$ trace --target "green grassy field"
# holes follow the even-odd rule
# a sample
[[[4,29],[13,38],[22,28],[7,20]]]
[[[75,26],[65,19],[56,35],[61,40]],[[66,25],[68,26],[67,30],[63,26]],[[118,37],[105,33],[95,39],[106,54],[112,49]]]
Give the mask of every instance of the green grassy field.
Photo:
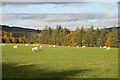
[[[14,44],[8,44],[10,45],[6,45],[2,46],[2,56],[3,78],[118,78],[118,49],[116,48],[112,48],[111,50],[107,51],[105,49],[101,48],[80,48],[72,47],[58,46],[54,48],[53,47],[49,48],[48,49],[48,45],[44,45],[42,49],[40,49],[40,47],[38,52],[32,52],[32,45],[26,46],[22,44],[16,49],[12,48]]]

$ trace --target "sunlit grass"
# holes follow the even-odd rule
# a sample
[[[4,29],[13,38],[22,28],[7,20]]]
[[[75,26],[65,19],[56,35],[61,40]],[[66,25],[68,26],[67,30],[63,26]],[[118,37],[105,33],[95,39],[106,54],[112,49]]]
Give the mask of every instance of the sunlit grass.
[[[101,48],[78,48],[74,47],[58,46],[54,48],[53,47],[49,48],[48,49],[48,45],[43,45],[43,48],[41,49],[39,48],[38,52],[32,52],[32,45],[26,46],[24,45],[26,44],[20,44],[18,48],[16,49],[12,48],[14,47],[12,46],[16,44],[10,44],[8,45],[2,46],[2,53],[3,71],[3,78],[117,78],[118,76],[118,49],[116,48],[112,48],[111,50],[107,51],[105,49]]]

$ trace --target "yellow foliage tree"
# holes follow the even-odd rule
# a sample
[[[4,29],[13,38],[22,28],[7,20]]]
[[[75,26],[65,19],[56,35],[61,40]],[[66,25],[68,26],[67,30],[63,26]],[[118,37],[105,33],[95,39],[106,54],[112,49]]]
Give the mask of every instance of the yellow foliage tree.
[[[109,47],[110,47],[110,38],[108,37],[105,43],[106,46]]]
[[[76,46],[77,45],[74,40],[75,31],[74,33],[73,31],[71,32],[65,36],[64,44],[67,45],[71,45]]]

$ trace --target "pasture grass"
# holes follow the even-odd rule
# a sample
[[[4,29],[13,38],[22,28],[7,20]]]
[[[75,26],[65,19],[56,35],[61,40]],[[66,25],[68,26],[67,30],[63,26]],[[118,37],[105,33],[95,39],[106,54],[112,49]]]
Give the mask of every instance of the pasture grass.
[[[54,47],[48,48],[48,45],[43,45],[43,48],[41,49],[39,48],[38,52],[32,52],[33,45],[25,46],[25,44],[19,44],[19,47],[16,49],[12,46],[16,44],[9,44],[7,45],[2,46],[2,66],[3,78],[118,78],[118,50],[117,48],[113,48],[110,50],[106,51],[105,49],[101,48],[89,48],[91,47],[83,48],[70,47],[62,46],[55,46],[57,47],[53,48]]]

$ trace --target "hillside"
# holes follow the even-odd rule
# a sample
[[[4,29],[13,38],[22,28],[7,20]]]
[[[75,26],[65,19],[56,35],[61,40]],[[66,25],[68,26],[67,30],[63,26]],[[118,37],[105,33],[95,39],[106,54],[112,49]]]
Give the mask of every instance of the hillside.
[[[111,32],[113,27],[111,27],[109,28],[106,29],[109,30]],[[115,28],[117,29],[118,31],[120,28],[120,26]]]
[[[6,25],[0,25],[0,29],[2,29],[2,31],[11,32],[17,32],[15,31],[20,32],[22,31],[23,32],[29,32],[40,33],[41,31],[42,30],[37,30],[33,29],[25,28],[14,26],[11,27]]]
[[[16,38],[25,36],[28,42],[34,41],[38,40],[37,39],[41,34],[40,35],[41,30],[29,29],[29,28],[15,27],[16,26],[11,27],[6,25],[0,25],[0,32],[2,29],[2,36],[4,31],[8,33],[8,34],[12,32],[12,36]]]

